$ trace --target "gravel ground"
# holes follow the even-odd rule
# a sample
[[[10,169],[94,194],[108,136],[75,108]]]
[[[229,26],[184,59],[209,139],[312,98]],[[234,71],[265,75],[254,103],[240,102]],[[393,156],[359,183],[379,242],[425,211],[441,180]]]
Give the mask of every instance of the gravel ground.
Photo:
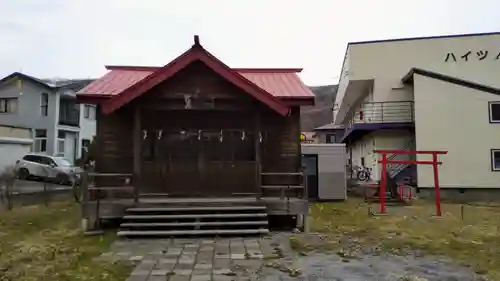
[[[301,271],[301,275],[297,277],[293,277],[285,273],[268,268],[262,271],[263,280],[267,281],[284,280],[313,280],[324,281],[328,280],[347,281],[366,281],[370,280],[377,281],[385,280],[390,281],[402,280],[457,281],[462,281],[481,280],[468,268],[462,267],[449,262],[430,257],[420,258],[408,256],[404,257],[390,256],[364,256],[358,259],[345,262],[338,256],[334,254],[315,253],[308,256],[298,258],[293,265]]]
[[[471,268],[458,265],[445,258],[426,256],[418,256],[414,255],[398,256],[386,254],[371,254],[367,251],[355,257],[347,258],[343,257],[337,253],[310,252],[305,255],[300,255],[287,251],[287,246],[283,244],[285,239],[280,239],[286,257],[265,266],[260,273],[260,280],[268,281],[303,280],[325,281],[329,280],[342,281],[417,281],[466,281],[485,280],[475,274]]]

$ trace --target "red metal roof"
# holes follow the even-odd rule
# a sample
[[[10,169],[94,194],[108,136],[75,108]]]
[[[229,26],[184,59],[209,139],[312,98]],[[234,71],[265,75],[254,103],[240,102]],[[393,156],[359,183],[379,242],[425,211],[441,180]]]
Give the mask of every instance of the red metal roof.
[[[107,73],[99,79],[93,82],[78,92],[79,95],[88,95],[113,96],[118,95],[126,89],[143,79],[154,71],[131,70],[127,69],[115,69],[117,70],[112,70]]]
[[[302,69],[235,69],[238,73],[258,86],[278,98],[288,98],[292,99],[297,98],[303,99],[304,98],[314,98],[314,95],[311,91],[302,81],[297,74]]]
[[[103,111],[108,114],[170,77],[189,64],[197,60],[202,61],[229,81],[246,91],[283,115],[288,112],[288,108],[278,100],[287,99],[314,100],[314,95],[296,74],[302,69],[277,69],[235,68],[231,69],[205,50],[195,41],[195,45],[172,62],[163,67],[127,66],[106,66],[109,72],[83,89],[78,92],[79,99],[97,98],[106,100],[103,104]]]
[[[297,74],[302,69],[233,69],[247,79],[274,96],[278,98],[310,98],[315,97],[310,90],[302,81]],[[109,72],[77,93],[85,95],[108,95],[112,96],[120,93],[124,90],[152,73],[161,67],[152,67],[114,66],[106,66]]]

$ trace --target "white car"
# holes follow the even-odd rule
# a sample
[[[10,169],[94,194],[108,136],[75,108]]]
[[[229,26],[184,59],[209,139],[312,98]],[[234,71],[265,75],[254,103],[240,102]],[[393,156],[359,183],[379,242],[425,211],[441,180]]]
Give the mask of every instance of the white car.
[[[15,166],[19,179],[26,180],[32,178],[39,178],[54,181],[59,184],[70,184],[73,182],[79,171],[79,167],[74,167],[69,161],[62,157],[57,157],[40,154],[26,154],[22,159],[17,161]]]

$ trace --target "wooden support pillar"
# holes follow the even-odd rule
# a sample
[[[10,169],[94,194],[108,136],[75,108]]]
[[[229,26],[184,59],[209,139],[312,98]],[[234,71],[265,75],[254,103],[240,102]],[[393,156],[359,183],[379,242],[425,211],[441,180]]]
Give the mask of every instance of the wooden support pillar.
[[[255,135],[254,139],[255,151],[255,181],[257,193],[257,199],[261,199],[260,198],[262,194],[261,174],[262,170],[261,165],[261,136],[262,132],[261,127],[261,113],[259,108],[258,105],[255,112],[254,121],[254,125]]]
[[[141,123],[141,111],[139,105],[136,105],[134,109],[133,135],[132,134],[133,144],[133,176],[134,196],[134,200],[137,204],[138,200],[140,180],[141,176],[141,145],[142,139],[141,130],[142,132]]]
[[[296,161],[295,165],[297,166],[295,168],[296,170],[292,172],[301,171],[303,171],[302,154],[302,150],[300,138],[301,134],[300,117],[300,107],[293,107],[291,110],[291,116],[289,117],[290,121],[289,121],[293,127],[293,135],[292,135],[294,143],[296,146]]]

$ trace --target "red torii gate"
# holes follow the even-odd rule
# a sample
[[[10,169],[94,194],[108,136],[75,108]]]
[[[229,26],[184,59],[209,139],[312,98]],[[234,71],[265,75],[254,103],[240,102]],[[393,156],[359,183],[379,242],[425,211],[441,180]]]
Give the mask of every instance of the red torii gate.
[[[442,215],[441,210],[441,203],[439,182],[438,169],[438,165],[443,163],[438,161],[438,155],[443,155],[448,153],[448,151],[420,151],[398,150],[374,150],[375,153],[381,154],[381,160],[378,161],[378,163],[382,164],[382,172],[381,176],[379,196],[380,202],[380,213],[386,213],[386,202],[385,195],[386,197],[387,171],[387,164],[411,164],[432,165],[433,167],[434,183],[435,193],[436,213],[437,217]],[[432,155],[432,161],[406,160],[396,160],[388,159],[387,154],[404,155]]]

